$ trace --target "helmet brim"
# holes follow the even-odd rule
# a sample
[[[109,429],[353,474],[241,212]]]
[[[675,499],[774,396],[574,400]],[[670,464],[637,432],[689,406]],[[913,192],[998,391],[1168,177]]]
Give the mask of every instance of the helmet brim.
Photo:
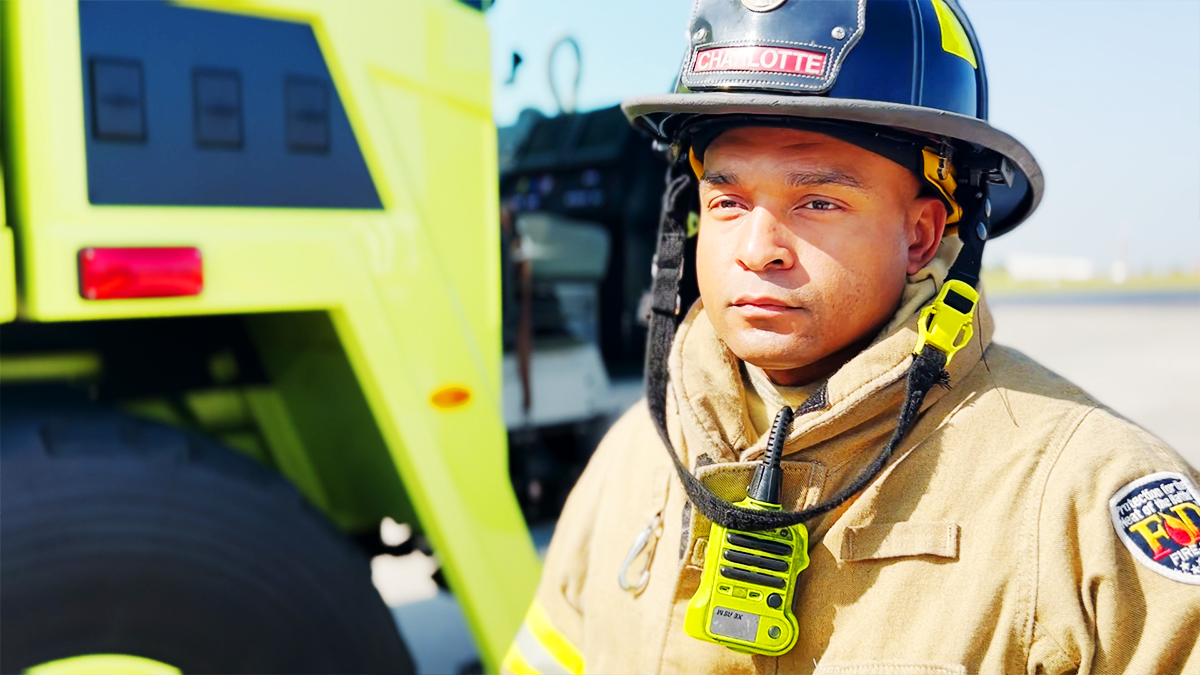
[[[696,92],[638,97],[623,102],[621,107],[631,124],[669,142],[672,136],[671,119],[678,116],[739,114],[805,117],[855,122],[906,129],[912,131],[943,136],[983,147],[1003,155],[1014,169],[1012,186],[994,185],[990,193],[993,206],[991,237],[999,236],[1019,225],[1040,203],[1044,190],[1044,178],[1039,165],[1025,146],[1011,136],[991,126],[984,120],[930,108],[894,103],[854,99],[750,93]]]

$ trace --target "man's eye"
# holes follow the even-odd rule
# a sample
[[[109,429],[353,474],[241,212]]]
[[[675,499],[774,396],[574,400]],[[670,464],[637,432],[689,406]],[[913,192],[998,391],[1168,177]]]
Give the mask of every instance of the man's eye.
[[[813,200],[805,205],[806,208],[824,211],[838,208],[836,205],[830,202],[822,200]]]
[[[721,199],[714,204],[714,208],[718,209],[729,208],[739,208],[739,203],[733,200],[727,199]]]

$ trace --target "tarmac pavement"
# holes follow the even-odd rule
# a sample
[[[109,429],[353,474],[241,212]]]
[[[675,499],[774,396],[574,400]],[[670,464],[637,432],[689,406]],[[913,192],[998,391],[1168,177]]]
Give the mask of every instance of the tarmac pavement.
[[[1194,467],[1200,467],[1200,294],[1154,296],[1137,302],[1040,300],[998,300],[989,302],[997,324],[993,341],[1017,349],[1079,386],[1095,399],[1164,440]]]

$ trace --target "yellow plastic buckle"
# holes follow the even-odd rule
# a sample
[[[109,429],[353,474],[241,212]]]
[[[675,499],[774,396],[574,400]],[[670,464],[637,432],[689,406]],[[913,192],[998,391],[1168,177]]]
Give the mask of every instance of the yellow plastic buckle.
[[[922,310],[918,322],[918,338],[913,354],[920,354],[927,343],[946,354],[946,366],[950,363],[954,355],[969,342],[973,334],[973,319],[979,296],[976,290],[964,282],[956,280],[951,280],[946,282],[933,302]]]

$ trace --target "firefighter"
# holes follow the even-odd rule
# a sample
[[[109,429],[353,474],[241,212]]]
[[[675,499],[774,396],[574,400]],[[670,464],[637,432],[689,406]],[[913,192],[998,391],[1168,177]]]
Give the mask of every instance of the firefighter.
[[[1200,502],[1196,473],[1170,448],[1021,354],[992,343],[993,323],[977,279],[984,242],[1014,228],[1036,208],[1045,185],[1036,161],[1018,141],[988,125],[984,63],[970,24],[954,0],[697,0],[688,28],[689,44],[675,93],[626,101],[626,115],[672,151],[655,264],[645,397],[608,432],[566,504],[550,546],[539,590],[501,669],[513,673],[823,673],[827,675],[1002,673],[1200,673]],[[677,298],[692,230],[700,298],[689,310]]]

